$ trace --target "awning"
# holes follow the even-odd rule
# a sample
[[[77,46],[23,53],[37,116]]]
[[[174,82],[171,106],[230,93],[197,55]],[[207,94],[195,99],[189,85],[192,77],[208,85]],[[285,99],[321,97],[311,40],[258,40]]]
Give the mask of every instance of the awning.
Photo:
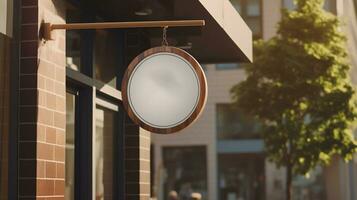
[[[202,28],[169,28],[168,33],[169,44],[184,48],[202,63],[240,62],[252,62],[252,32],[228,0],[100,0],[82,0],[83,4],[89,5],[103,16],[106,16],[105,21],[131,21],[154,20],[170,20],[193,19],[204,19],[206,22],[206,26]],[[161,30],[155,29],[151,29],[147,31],[151,40],[151,45],[156,46],[161,44]]]
[[[252,61],[252,32],[228,0],[201,0],[197,1],[177,0],[175,6],[175,15],[182,19],[186,16],[189,16],[193,18],[202,18],[206,20],[206,27],[203,28],[201,36],[193,38],[192,51],[191,53],[198,56],[203,62],[245,62]]]

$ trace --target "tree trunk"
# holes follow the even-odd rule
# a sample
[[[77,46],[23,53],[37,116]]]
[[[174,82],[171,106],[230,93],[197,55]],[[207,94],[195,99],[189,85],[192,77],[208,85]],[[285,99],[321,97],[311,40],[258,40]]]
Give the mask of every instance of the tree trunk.
[[[288,160],[286,174],[287,178],[286,176],[286,200],[292,200],[292,168],[290,156],[288,156]]]

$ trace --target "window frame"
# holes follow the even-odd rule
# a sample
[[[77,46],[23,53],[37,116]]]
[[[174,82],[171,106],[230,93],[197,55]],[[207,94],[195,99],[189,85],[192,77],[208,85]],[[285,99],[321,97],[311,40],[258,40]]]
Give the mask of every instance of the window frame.
[[[12,37],[10,43],[10,72],[10,92],[9,96],[10,100],[10,106],[9,135],[9,161],[8,198],[11,199],[18,199],[18,168],[20,160],[18,155],[19,123],[19,106],[18,102],[20,93],[19,88],[19,78],[18,78],[20,71],[20,47],[19,49],[21,38],[21,0],[13,0],[12,11]]]
[[[230,110],[235,106],[231,103],[216,103],[215,106],[215,113],[216,135],[217,142],[230,141],[244,140],[247,141],[257,141],[262,139],[262,133],[258,132],[254,132],[244,131],[240,133],[242,135],[238,136],[234,135],[229,135],[225,137],[221,135],[222,131],[220,131],[220,127],[218,123],[219,121],[219,115],[221,115],[220,111],[219,113],[219,108],[223,109],[224,110]],[[253,117],[249,116],[247,117],[250,117],[245,119],[253,118],[251,120],[252,125],[259,125],[259,121],[258,123]],[[241,117],[239,118],[244,118],[246,114],[245,114],[240,111],[239,115]],[[244,123],[240,121],[236,123],[243,124],[245,124]],[[236,110],[234,111],[238,111],[240,110]]]
[[[101,107],[103,109],[107,109],[107,110],[115,113],[116,120],[118,120],[120,115],[120,112],[122,109],[120,105],[113,102],[104,100],[103,98],[99,96],[98,98],[98,95],[94,103],[94,113],[93,111],[94,128],[92,134],[93,139],[92,152],[92,169],[93,167],[92,174],[92,178],[94,184],[96,181],[95,160],[95,154],[97,150],[96,146],[95,145],[96,128],[96,117],[95,113],[99,108],[97,107]],[[120,138],[120,134],[113,134],[113,139],[112,143],[113,147],[113,153],[112,151],[113,156],[112,158],[113,164],[112,169],[113,167],[112,176],[113,174],[112,184],[113,188],[112,189],[112,195],[113,199],[121,199],[117,197],[119,196],[119,195],[117,191],[119,189],[117,188],[118,182],[118,178],[120,178],[117,174],[121,174],[116,171],[119,161],[120,157],[118,155],[118,148],[121,148],[118,144],[118,138]],[[115,131],[119,133],[120,124],[121,123],[117,124],[113,124],[115,125]],[[93,198],[97,198],[95,196],[96,190],[95,186],[97,185],[93,184],[92,189],[93,187]]]
[[[15,93],[14,83],[16,84],[14,77],[14,69],[12,69],[12,65],[14,61],[13,49],[12,40],[9,36],[0,33],[0,48],[3,48],[0,57],[3,60],[0,60],[0,88],[5,92],[5,96],[2,92],[0,98],[2,99],[0,102],[2,104],[0,109],[3,113],[0,113],[1,117],[0,131],[5,131],[0,133],[0,175],[0,179],[2,180],[0,186],[0,191],[4,192],[3,196],[9,199],[14,192],[11,187],[12,185],[13,187],[15,176],[17,180],[17,163],[13,161],[17,159],[17,154],[14,153],[17,151],[17,142],[15,138],[17,139],[17,134],[12,134],[17,132],[14,126],[17,121],[13,116],[17,116],[17,112],[13,112],[18,108],[14,104],[16,98]],[[2,177],[3,174],[5,178]],[[2,199],[1,195],[0,199]]]
[[[74,107],[74,146],[76,146],[77,138],[79,134],[79,130],[77,126],[79,125],[79,118],[77,117],[79,113],[79,103],[78,105],[79,97],[79,88],[78,88],[73,85],[70,86],[66,85],[66,96],[67,94],[67,93],[75,96]],[[74,187],[74,193],[76,199],[76,183],[78,178],[80,178],[76,176],[76,154],[76,150],[75,148],[74,157],[74,182],[75,180]],[[67,129],[65,133],[66,135],[67,138]],[[67,144],[68,143],[65,143],[65,149]],[[65,83],[68,84],[68,83],[69,82]],[[67,108],[67,103],[66,106]],[[65,177],[66,179],[66,174]],[[65,150],[66,152],[66,149]]]
[[[66,67],[66,89],[78,91],[78,100],[76,103],[76,113],[78,113],[75,117],[76,124],[75,137],[75,143],[76,147],[75,154],[75,199],[93,199],[95,196],[95,183],[94,154],[95,148],[94,144],[95,128],[95,114],[97,105],[113,110],[113,105],[117,106],[117,134],[115,134],[114,149],[113,168],[115,168],[113,182],[113,199],[124,199],[125,184],[124,179],[125,175],[124,168],[124,125],[125,113],[122,104],[122,100],[120,88],[121,86],[121,81],[125,68],[118,66],[117,71],[117,83],[115,88],[107,84],[95,79],[95,66],[93,62],[94,52],[94,43],[95,31],[91,30],[79,31],[81,37],[80,72]],[[119,46],[121,52],[123,52],[124,46],[124,30],[114,30],[120,39],[121,44]],[[83,18],[84,21],[94,19],[93,14],[86,14]],[[121,54],[120,65],[124,66],[124,54]]]

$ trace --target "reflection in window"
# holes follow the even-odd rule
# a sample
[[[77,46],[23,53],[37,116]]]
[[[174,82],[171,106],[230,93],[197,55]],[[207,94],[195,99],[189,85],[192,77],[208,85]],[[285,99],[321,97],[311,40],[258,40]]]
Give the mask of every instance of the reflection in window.
[[[264,162],[264,158],[262,155],[252,154],[225,154],[218,156],[219,172],[219,195],[221,200],[232,200],[230,199],[239,200],[264,200],[265,189]]]
[[[236,63],[219,63],[221,64],[216,64],[216,69],[220,70],[233,69],[238,69],[242,66],[240,64]]]
[[[66,93],[66,132],[65,163],[65,199],[68,200],[74,200],[75,186],[75,174],[74,176],[75,168],[75,96],[74,94]]]
[[[8,148],[9,150],[9,131],[10,125],[9,127],[10,111],[10,93],[9,95],[10,89],[10,69],[9,65],[10,59],[10,40],[4,35],[0,34],[0,199],[8,199],[8,178],[9,168],[8,170],[9,159],[8,154],[9,156]]]
[[[310,172],[308,177],[302,176],[298,176],[294,178],[293,183],[294,200],[323,200],[327,199],[324,184],[323,168],[320,166]]]
[[[81,55],[80,56],[81,48],[81,41],[80,32],[76,30],[70,30],[66,31],[66,67],[70,68],[77,71],[81,71],[81,67],[80,63]],[[71,23],[80,22],[80,14],[79,16],[80,11],[76,8],[71,6],[67,9],[66,14],[66,19],[67,23]]]
[[[77,71],[80,71],[80,34],[76,31],[67,31],[66,36],[66,67],[70,68]]]
[[[113,150],[113,146],[115,129],[116,114],[115,112],[97,105],[96,110],[96,128],[94,150],[94,156],[95,161],[94,165],[95,175],[95,192],[96,200],[108,200],[113,199],[113,170],[114,172],[113,163],[113,156],[114,158]]]
[[[238,109],[232,105],[228,104],[217,104],[217,116],[216,120],[217,126],[217,133],[218,139],[248,139],[259,138],[260,136],[261,125],[254,120],[254,118],[243,113]]]
[[[262,35],[262,21],[261,4],[262,0],[230,0],[232,4],[239,13],[244,20],[252,31],[255,38],[260,38]]]
[[[95,77],[102,82],[110,85],[116,88],[116,80],[117,70],[120,66],[120,59],[119,61],[120,56],[118,36],[113,32],[111,31],[97,30],[95,35],[94,52]]]
[[[203,196],[203,200],[207,198],[207,175],[206,148],[202,146],[197,146],[195,147],[167,147],[163,148],[163,159],[165,171],[166,175],[164,183],[164,196],[166,200],[169,192],[174,190],[179,194],[180,200],[189,200],[190,196],[192,192],[198,192]]]

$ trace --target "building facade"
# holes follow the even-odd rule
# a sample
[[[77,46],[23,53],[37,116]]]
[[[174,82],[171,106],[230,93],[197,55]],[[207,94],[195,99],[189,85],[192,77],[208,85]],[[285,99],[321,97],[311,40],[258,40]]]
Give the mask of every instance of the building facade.
[[[168,136],[152,135],[153,150],[152,154],[154,163],[153,170],[155,175],[152,179],[153,193],[156,198],[162,200],[167,198],[167,194],[172,190],[177,191],[182,198],[191,192],[198,192],[203,194],[204,199],[213,200],[284,200],[285,170],[277,168],[264,157],[264,144],[259,134],[259,124],[230,105],[231,103],[230,89],[240,81],[244,80],[245,76],[244,71],[240,64],[204,64],[208,85],[208,101],[201,118],[189,128],[177,134]],[[312,172],[309,177],[294,177],[294,199],[303,200],[357,200],[357,158],[347,164],[340,159],[336,157],[328,167],[319,167]],[[277,23],[281,20],[281,8],[294,9],[293,0],[231,0],[232,4],[241,15],[252,30],[254,38],[267,40],[276,34]],[[347,36],[347,46],[352,66],[351,73],[351,79],[356,85],[357,67],[357,43],[356,0],[326,0],[324,8],[340,17],[346,24],[343,29]]]
[[[233,6],[227,0],[172,0],[168,1],[154,0],[146,1],[134,0],[0,0],[0,200],[31,199],[101,200],[106,199],[145,200],[150,198],[150,154],[151,134],[141,128],[130,120],[123,107],[121,93],[121,81],[128,64],[133,58],[146,49],[161,45],[162,39],[162,28],[147,28],[83,30],[68,31],[60,30],[53,31],[52,40],[44,39],[43,23],[62,24],[69,23],[135,21],[145,21],[199,19],[205,20],[206,26],[202,28],[168,28],[168,41],[170,45],[183,48],[201,62],[248,62],[252,60],[252,33]]]

